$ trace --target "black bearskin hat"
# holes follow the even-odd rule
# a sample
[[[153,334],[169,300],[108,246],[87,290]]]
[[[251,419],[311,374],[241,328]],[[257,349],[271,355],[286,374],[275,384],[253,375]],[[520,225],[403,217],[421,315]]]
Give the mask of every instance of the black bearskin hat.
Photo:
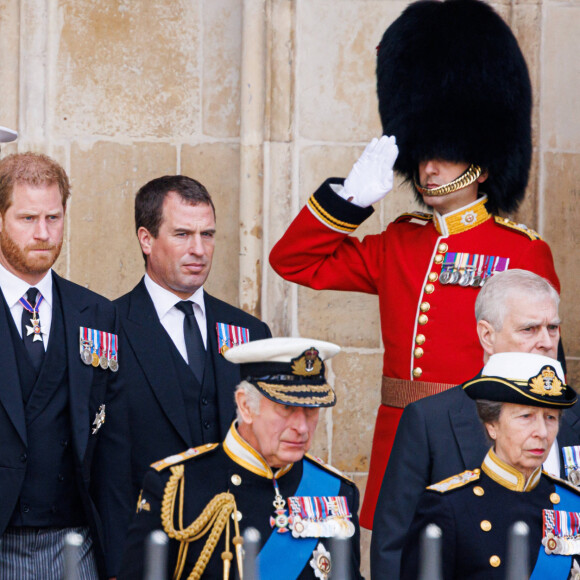
[[[437,159],[478,164],[490,174],[482,187],[488,195],[490,210],[514,211],[525,194],[531,160],[531,85],[526,64],[515,37],[507,25],[491,7],[479,0],[421,0],[408,6],[385,32],[378,49],[377,62],[377,81],[379,108],[384,134],[396,136],[399,153],[394,169],[410,180],[416,175],[419,161]]]

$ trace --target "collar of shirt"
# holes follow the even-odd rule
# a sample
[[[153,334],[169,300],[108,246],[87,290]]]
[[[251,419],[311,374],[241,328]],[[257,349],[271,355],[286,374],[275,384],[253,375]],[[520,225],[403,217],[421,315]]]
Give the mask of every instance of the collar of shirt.
[[[31,284],[14,275],[0,264],[0,285],[6,301],[10,309],[19,303],[20,298],[27,292],[29,288],[34,287],[38,289],[50,308],[52,305],[52,270],[48,270],[45,276],[36,284]]]
[[[259,452],[249,445],[240,435],[236,427],[236,422],[233,422],[227,434],[223,444],[223,449],[230,458],[245,469],[262,477],[270,479],[277,479],[289,471],[293,464],[289,464],[273,472]]]
[[[536,488],[540,480],[542,466],[537,467],[527,480],[523,474],[510,465],[501,460],[491,448],[485,458],[482,465],[482,470],[492,479],[504,487],[513,491],[526,492]]]
[[[39,308],[39,317],[43,334],[43,340],[46,350],[51,326],[52,315],[53,295],[52,271],[50,268],[45,276],[38,283],[33,285],[16,276],[0,265],[0,287],[12,315],[17,330],[21,335],[21,322],[23,307],[19,301],[31,286],[38,289],[43,297],[43,300]]]
[[[485,207],[487,196],[483,195],[467,205],[444,215],[439,214],[436,210],[433,214],[433,220],[436,230],[443,236],[448,236],[464,232],[477,226],[486,221],[492,217]]]
[[[159,318],[161,321],[175,305],[178,302],[182,300],[177,295],[162,287],[151,279],[146,273],[144,279],[145,285],[150,295]],[[196,292],[186,299],[192,302],[200,308],[205,319],[205,312],[204,291],[202,285]]]

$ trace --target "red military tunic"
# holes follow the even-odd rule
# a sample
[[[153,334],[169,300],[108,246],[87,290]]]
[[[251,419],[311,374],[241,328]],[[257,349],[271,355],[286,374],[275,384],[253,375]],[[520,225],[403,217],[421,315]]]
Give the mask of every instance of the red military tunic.
[[[476,374],[482,366],[483,354],[476,332],[474,305],[479,288],[440,283],[439,277],[448,252],[509,258],[508,267],[530,270],[546,278],[560,291],[549,246],[535,233],[506,219],[492,216],[485,208],[485,197],[445,216],[418,213],[402,215],[379,234],[365,236],[362,241],[349,235],[373,212],[373,208],[361,208],[344,200],[332,191],[329,183],[342,183],[342,180],[327,180],[312,196],[269,255],[274,270],[285,279],[311,288],[363,292],[379,295],[382,340],[384,345],[383,376],[392,379],[405,379],[408,385],[388,381],[382,395],[390,404],[380,406],[376,422],[369,475],[360,521],[362,525],[370,529],[380,486],[402,409],[410,401],[462,382]]]

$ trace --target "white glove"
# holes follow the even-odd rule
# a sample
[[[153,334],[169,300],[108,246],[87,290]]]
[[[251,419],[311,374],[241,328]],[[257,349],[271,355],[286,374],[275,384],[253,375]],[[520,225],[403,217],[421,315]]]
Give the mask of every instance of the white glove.
[[[375,138],[369,143],[344,182],[344,188],[338,194],[345,199],[361,207],[365,208],[383,199],[393,186],[393,166],[398,155],[398,149],[395,136],[383,136],[379,139]]]

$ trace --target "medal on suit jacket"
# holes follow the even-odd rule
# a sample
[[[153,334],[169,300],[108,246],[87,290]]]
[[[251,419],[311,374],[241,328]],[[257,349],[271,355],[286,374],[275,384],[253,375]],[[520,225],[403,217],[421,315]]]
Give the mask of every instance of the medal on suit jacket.
[[[223,355],[229,348],[246,343],[250,341],[250,334],[249,329],[242,327],[218,322],[216,324],[218,344],[218,350]]]
[[[108,367],[112,372],[117,372],[118,368],[118,336],[115,334],[86,327],[80,327],[80,356],[83,363],[87,365],[91,365],[96,368],[100,367],[105,371]]]
[[[354,524],[350,521],[351,515],[346,497],[342,496],[307,497],[290,497],[289,500],[292,535],[297,538],[316,537],[341,537],[345,538],[352,537],[355,532]]]
[[[105,406],[104,404],[99,407],[99,409],[92,424],[94,427],[92,430],[92,434],[95,435],[105,422]]]
[[[287,510],[285,509],[286,503],[284,499],[280,493],[278,484],[276,479],[274,477],[273,482],[275,493],[275,498],[273,502],[275,509],[275,516],[270,516],[270,524],[272,528],[276,528],[277,533],[284,533],[289,532],[288,526],[292,523],[287,514]]]
[[[546,554],[566,555],[567,556],[580,554],[580,513],[555,510],[543,510],[543,534],[542,545],[544,546]]]
[[[309,563],[313,569],[316,577],[322,580],[328,580],[331,576],[331,555],[321,542],[319,542],[316,549],[313,552],[313,556]]]
[[[568,479],[574,486],[580,486],[580,446],[569,446],[563,448],[563,451],[565,463],[565,472]]]
[[[27,336],[33,335],[33,342],[38,341],[42,341],[42,334],[46,334],[46,332],[42,330],[38,317],[39,307],[44,298],[38,291],[37,301],[34,307],[23,297],[18,300],[22,304],[23,308],[32,314],[30,321],[31,326],[26,325]]]

